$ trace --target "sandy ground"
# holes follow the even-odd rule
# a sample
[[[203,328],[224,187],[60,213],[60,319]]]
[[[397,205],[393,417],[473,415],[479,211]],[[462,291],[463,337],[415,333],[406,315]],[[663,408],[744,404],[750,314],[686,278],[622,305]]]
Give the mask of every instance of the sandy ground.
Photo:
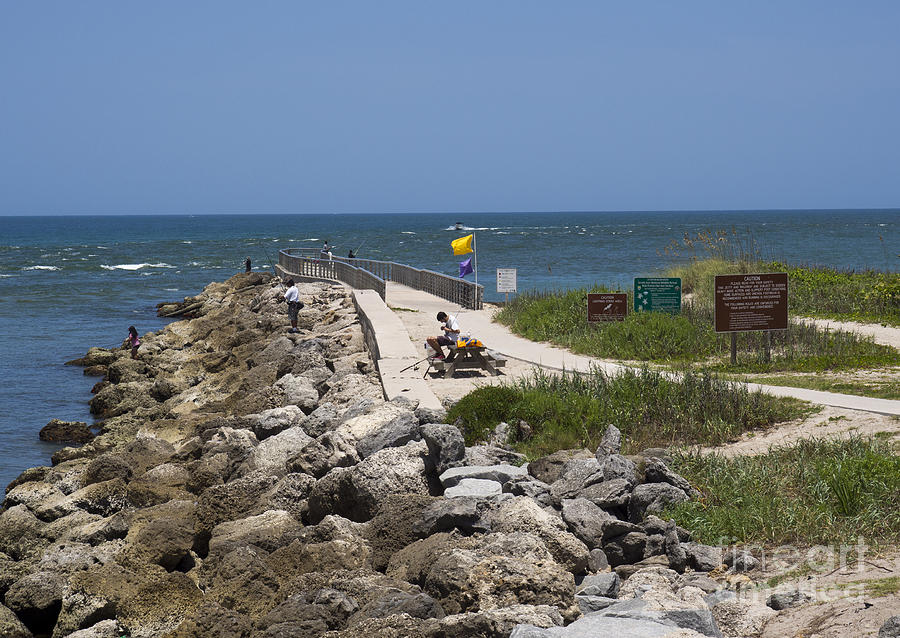
[[[426,374],[427,363],[423,363],[418,369],[425,377],[429,387],[441,401],[450,400],[456,401],[478,387],[511,382],[516,379],[531,375],[535,369],[535,365],[529,362],[508,359],[505,367],[499,369],[501,373],[499,376],[491,376],[488,372],[480,370],[464,370],[457,372],[454,378],[446,378],[432,369]],[[426,338],[440,334],[440,324],[430,312],[394,308],[395,313],[403,323],[417,352],[425,356],[424,345]],[[496,307],[485,303],[486,310],[496,310]],[[460,319],[464,320],[464,313]]]
[[[848,332],[855,332],[864,335],[873,337],[875,342],[885,345],[889,345],[900,350],[900,328],[893,327],[876,324],[866,324],[855,322],[844,322],[821,319],[795,318],[800,320],[833,330],[842,330]]]

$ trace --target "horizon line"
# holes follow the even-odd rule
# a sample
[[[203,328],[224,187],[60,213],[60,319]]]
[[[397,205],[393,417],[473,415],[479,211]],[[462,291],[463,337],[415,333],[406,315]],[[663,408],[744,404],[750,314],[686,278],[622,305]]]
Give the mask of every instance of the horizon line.
[[[678,209],[621,209],[599,210],[518,210],[496,211],[433,211],[327,212],[220,212],[216,211],[194,212],[115,212],[111,213],[95,212],[1,214],[0,218],[13,217],[101,217],[111,216],[151,217],[158,216],[247,216],[256,215],[279,216],[351,215],[470,215],[541,214],[599,214],[622,213],[630,214],[651,213],[754,213],[777,212],[900,212],[900,207],[840,207],[836,208],[729,208],[695,209],[690,208]]]

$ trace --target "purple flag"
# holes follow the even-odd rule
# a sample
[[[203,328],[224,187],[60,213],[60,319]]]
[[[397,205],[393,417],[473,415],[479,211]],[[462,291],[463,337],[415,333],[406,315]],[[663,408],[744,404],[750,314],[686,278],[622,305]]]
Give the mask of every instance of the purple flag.
[[[472,261],[471,257],[459,263],[459,277],[462,278],[466,275],[474,272],[472,265]]]

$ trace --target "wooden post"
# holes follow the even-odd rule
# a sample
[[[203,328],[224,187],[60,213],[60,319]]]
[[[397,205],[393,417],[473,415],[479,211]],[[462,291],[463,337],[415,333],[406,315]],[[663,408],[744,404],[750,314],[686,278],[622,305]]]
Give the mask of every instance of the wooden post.
[[[731,364],[736,366],[737,358],[737,332],[731,332]]]
[[[766,329],[765,334],[765,362],[768,363],[771,361],[771,331]]]

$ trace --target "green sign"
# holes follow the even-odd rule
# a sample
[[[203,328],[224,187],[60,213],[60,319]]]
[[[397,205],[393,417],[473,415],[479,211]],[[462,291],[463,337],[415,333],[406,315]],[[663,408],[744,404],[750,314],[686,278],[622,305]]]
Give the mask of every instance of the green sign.
[[[650,278],[634,278],[634,312],[649,311],[655,311],[679,314],[681,309],[681,278],[652,277]]]

